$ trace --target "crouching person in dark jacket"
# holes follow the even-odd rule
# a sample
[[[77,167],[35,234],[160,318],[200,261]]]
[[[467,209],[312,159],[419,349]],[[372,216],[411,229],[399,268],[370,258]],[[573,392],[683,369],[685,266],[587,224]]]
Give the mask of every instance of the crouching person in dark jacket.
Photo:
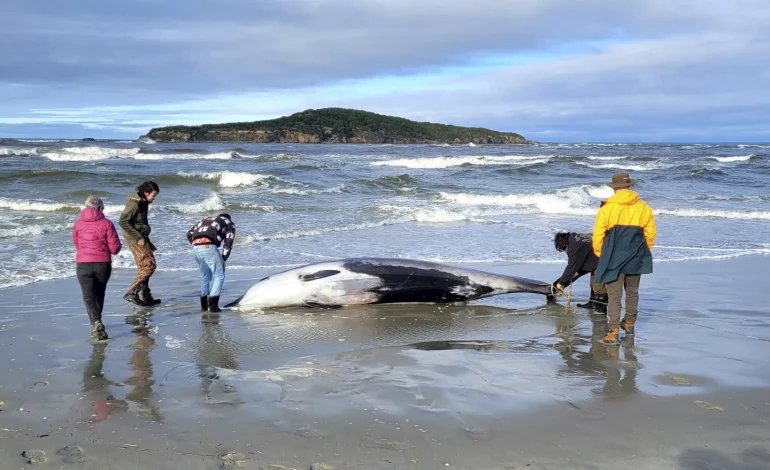
[[[592,244],[592,234],[588,234],[569,232],[558,232],[554,238],[555,249],[560,252],[566,252],[568,256],[568,263],[561,277],[552,284],[560,290],[566,287],[584,275],[590,273],[591,292],[589,301],[584,304],[576,305],[582,308],[592,308],[601,313],[606,313],[607,309],[608,294],[604,284],[595,282],[595,273],[600,259],[594,254]]]
[[[193,252],[201,273],[201,289],[200,293],[201,311],[220,312],[219,299],[225,278],[225,264],[231,253],[236,229],[229,214],[223,213],[215,217],[206,217],[189,229],[186,235],[193,248]],[[222,251],[218,250],[221,245],[223,247]]]

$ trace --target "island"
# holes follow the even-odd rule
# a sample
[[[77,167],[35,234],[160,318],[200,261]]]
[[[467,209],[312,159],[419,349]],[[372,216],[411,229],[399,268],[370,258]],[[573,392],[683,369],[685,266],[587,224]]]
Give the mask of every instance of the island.
[[[309,110],[270,120],[188,126],[167,126],[152,129],[139,139],[151,139],[156,142],[232,142],[255,143],[343,143],[366,144],[524,144],[536,143],[516,133],[495,131],[483,128],[467,127],[416,121],[360,110],[340,108],[309,109]]]

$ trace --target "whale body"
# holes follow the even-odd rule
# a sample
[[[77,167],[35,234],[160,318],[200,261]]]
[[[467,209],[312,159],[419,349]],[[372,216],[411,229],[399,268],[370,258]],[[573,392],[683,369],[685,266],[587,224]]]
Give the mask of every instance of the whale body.
[[[381,258],[348,258],[300,266],[266,277],[251,286],[240,298],[224,306],[237,309],[303,306],[315,308],[338,308],[355,305],[394,303],[439,303],[462,302],[508,293],[534,293],[548,296],[553,294],[552,284],[530,279],[490,273],[482,271],[417,260]]]

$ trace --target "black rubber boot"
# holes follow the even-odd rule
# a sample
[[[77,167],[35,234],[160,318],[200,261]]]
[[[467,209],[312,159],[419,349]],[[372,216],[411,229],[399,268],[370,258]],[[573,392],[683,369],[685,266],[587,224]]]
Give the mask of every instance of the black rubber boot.
[[[154,306],[160,304],[162,300],[153,298],[149,288],[146,288],[140,291],[140,296],[139,296],[143,303],[143,306]]]
[[[200,296],[201,311],[207,311],[208,309],[208,297],[206,296]]]
[[[219,301],[219,296],[212,296],[208,297],[208,311],[213,313],[216,312],[221,312],[221,310],[218,305]]]
[[[136,294],[127,293],[122,297],[127,301],[133,303],[139,306],[145,306],[145,304],[143,300]]]
[[[592,287],[589,301],[583,304],[577,304],[576,306],[580,308],[595,308],[596,306],[595,302],[593,301],[597,300],[597,296]]]
[[[595,300],[594,304],[594,308],[598,313],[607,315],[608,294],[597,294]]]

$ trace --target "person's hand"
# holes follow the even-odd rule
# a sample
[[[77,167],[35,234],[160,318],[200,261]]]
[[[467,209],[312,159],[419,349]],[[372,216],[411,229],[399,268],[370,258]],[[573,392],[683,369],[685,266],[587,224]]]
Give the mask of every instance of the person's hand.
[[[563,286],[558,282],[555,284],[555,288],[560,291],[563,290]]]
[[[143,246],[145,245],[145,241],[144,239],[140,239],[137,243],[138,245]]]

